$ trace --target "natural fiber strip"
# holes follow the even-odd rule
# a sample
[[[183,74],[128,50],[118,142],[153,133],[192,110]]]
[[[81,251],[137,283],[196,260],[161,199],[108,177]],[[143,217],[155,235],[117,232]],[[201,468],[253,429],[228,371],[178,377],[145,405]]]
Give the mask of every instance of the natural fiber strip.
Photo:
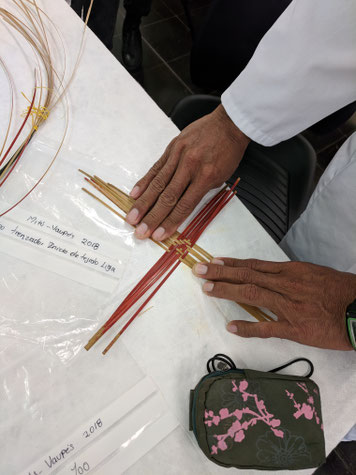
[[[219,212],[228,204],[235,194],[234,190],[239,181],[238,179],[231,189],[224,188],[217,193],[203,208],[188,225],[182,233],[177,232],[171,237],[162,242],[153,241],[166,251],[161,257],[126,297],[117,309],[98,331],[94,334],[85,347],[88,350],[128,312],[132,306],[145,296],[144,301],[120,330],[116,336],[104,350],[103,355],[107,352],[137,317],[178,266],[182,262],[191,268],[198,262],[210,262],[213,257],[199,246],[195,245],[197,240]],[[134,205],[135,200],[113,185],[96,176],[92,176],[84,171],[78,170],[85,175],[85,180],[123,212],[127,214]],[[258,321],[269,321],[273,320],[269,315],[257,308],[246,305],[240,305]],[[125,221],[125,216],[96,196],[84,187],[84,191]],[[146,294],[152,287],[153,289],[148,296]]]

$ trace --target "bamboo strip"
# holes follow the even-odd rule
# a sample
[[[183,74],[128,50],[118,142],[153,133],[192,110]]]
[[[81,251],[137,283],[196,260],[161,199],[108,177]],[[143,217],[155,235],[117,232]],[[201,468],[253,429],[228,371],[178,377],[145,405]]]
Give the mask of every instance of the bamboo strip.
[[[125,216],[118,212],[113,208],[98,197],[85,188],[84,187],[81,189],[97,201],[99,202],[112,212],[118,216],[124,221],[125,221]],[[188,267],[193,268],[196,263],[198,263],[199,262],[191,258],[190,260],[188,256],[186,258],[182,259],[181,259],[183,263],[185,263]],[[163,243],[155,241],[154,240],[150,238],[150,239],[158,245],[164,250],[167,251],[169,246],[165,246]]]
[[[172,252],[181,246],[184,251],[181,257],[185,257],[189,251],[184,242],[186,239],[190,244],[192,240],[195,243],[202,231],[213,218],[230,200],[233,196],[232,192],[238,182],[233,185],[232,190],[219,193],[213,197],[183,231],[180,235],[176,245],[171,247],[169,253],[155,264],[146,275],[144,279],[140,281],[139,286],[144,281],[150,281],[149,288],[158,279],[169,270],[169,271],[153,291],[146,299],[142,305],[123,327],[111,342],[104,350],[103,355],[107,352],[138,315],[139,311],[145,307],[145,306],[174,271],[178,267],[179,262],[172,267],[172,263],[177,260],[176,253]],[[119,315],[113,314],[112,318],[114,321],[110,322],[110,327],[121,317],[126,310],[123,302],[118,309]]]
[[[183,237],[176,231],[172,236],[161,242],[155,241],[149,238],[167,252],[172,246],[176,246],[175,252],[181,256],[177,258],[190,268],[193,268],[196,263],[201,262],[206,263],[212,260],[213,256],[196,244],[192,246],[190,240]],[[87,181],[115,205],[120,208],[123,212],[127,214],[135,203],[135,200],[118,188],[110,183],[107,183],[96,175],[92,176],[82,170],[78,170],[85,176]],[[258,308],[244,304],[238,304],[258,321],[273,321],[273,318]],[[84,188],[82,189],[116,215],[125,220],[125,216],[118,212],[113,208],[95,195]],[[89,341],[85,348],[88,349],[103,335],[101,328]],[[223,206],[223,201],[216,209],[209,221],[209,223]],[[227,202],[234,196],[231,194]],[[207,222],[203,227],[204,230],[208,224]]]
[[[91,180],[100,187],[106,190],[105,196],[111,201],[115,204],[120,207],[121,210],[128,213],[135,202],[135,200],[130,197],[124,192],[113,185],[109,183],[106,183],[96,175],[92,176],[82,170],[79,170],[81,173]],[[207,252],[199,246],[195,244],[193,247],[190,247],[192,255],[196,257],[198,261],[207,263],[213,259],[213,256]],[[174,244],[180,234],[176,231],[173,235],[164,241],[161,242],[168,247],[173,244]],[[117,200],[111,200],[110,193],[115,199]],[[159,245],[160,245],[158,241],[154,241]]]

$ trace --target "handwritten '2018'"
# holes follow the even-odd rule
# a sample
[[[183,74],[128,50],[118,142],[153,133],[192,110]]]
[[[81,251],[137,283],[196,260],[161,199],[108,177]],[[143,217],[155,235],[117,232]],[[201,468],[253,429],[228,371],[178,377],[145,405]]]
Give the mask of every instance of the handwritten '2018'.
[[[83,436],[86,438],[90,437],[90,435],[97,431],[101,428],[103,424],[100,418],[99,418],[95,423],[90,426],[88,430],[86,430],[83,432]]]
[[[88,238],[83,238],[81,242],[84,245],[91,247],[95,250],[98,250],[100,246],[101,245],[97,242],[94,242],[90,240],[86,239]]]

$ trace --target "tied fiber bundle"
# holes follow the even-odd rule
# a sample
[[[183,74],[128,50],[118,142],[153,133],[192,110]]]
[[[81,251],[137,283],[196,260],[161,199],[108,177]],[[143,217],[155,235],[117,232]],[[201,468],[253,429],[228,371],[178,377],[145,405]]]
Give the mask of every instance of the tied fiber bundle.
[[[64,86],[64,80],[66,72],[64,44],[57,28],[50,18],[38,5],[36,0],[9,0],[9,8],[0,7],[0,18],[4,23],[19,40],[18,44],[19,52],[23,52],[31,66],[33,73],[33,84],[28,88],[32,91],[29,100],[22,91],[22,97],[16,90],[16,83],[3,59],[0,56],[0,67],[3,71],[8,82],[10,95],[10,106],[8,123],[4,138],[0,147],[0,187],[4,186],[16,167],[33,137],[49,116],[54,107],[65,98],[65,94],[77,68],[83,47],[86,26],[94,0],[91,0],[76,61],[71,75]],[[68,128],[68,110],[66,100],[64,100],[65,114],[65,120],[64,131],[58,147],[47,168],[33,186],[17,201],[5,210],[0,210],[0,216],[4,215],[21,203],[39,184],[47,174],[54,163],[62,147]],[[13,124],[15,122],[14,111],[15,100],[18,95],[21,99],[25,98],[27,106],[19,127]],[[61,58],[62,67],[54,64],[52,52],[54,48]],[[26,53],[24,45],[28,45],[33,54],[30,58]],[[15,129],[14,135],[10,132]],[[10,184],[11,180],[6,185]]]
[[[174,235],[162,242],[153,241],[166,251],[128,295],[113,314],[89,341],[85,347],[88,350],[116,323],[129,311],[131,307],[141,299],[145,297],[143,302],[104,350],[103,355],[107,352],[135,319],[144,309],[148,303],[175,270],[182,262],[191,268],[198,262],[210,262],[214,257],[196,244],[197,240],[219,212],[225,207],[235,194],[235,188],[239,182],[239,178],[229,190],[226,186],[216,194],[203,208],[181,233],[176,232]],[[105,182],[97,176],[92,176],[80,170],[85,176],[85,180],[123,212],[127,214],[135,202],[131,197],[111,184]],[[258,321],[271,321],[271,317],[259,309],[246,305],[240,305]],[[125,216],[96,196],[84,187],[84,191],[125,221]],[[148,292],[153,286],[154,288],[147,297]]]

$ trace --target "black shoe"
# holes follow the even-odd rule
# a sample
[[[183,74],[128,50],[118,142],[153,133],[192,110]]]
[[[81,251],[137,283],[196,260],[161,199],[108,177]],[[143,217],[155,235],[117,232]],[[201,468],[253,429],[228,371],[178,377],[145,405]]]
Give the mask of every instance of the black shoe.
[[[123,62],[126,68],[130,71],[135,71],[142,67],[142,44],[141,33],[138,25],[134,25],[128,23],[125,18],[123,26],[123,37],[122,56]]]

